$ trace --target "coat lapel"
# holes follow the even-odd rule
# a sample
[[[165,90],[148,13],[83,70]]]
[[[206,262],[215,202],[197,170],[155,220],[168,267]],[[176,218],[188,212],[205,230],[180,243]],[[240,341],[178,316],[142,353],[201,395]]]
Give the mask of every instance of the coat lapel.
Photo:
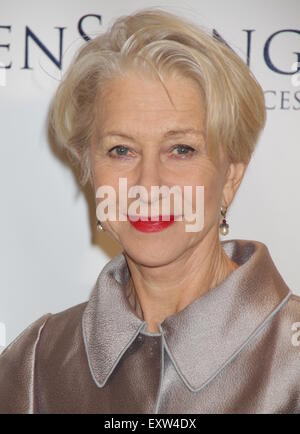
[[[279,310],[292,294],[274,264],[267,247],[262,242],[246,240],[230,240],[221,242],[226,254],[239,265],[225,280],[179,312],[166,318],[158,326],[164,340],[165,347],[178,373],[187,387],[192,391],[198,391],[214,378],[257,335],[264,326]],[[103,387],[124,353],[141,331],[147,329],[147,323],[139,318],[125,295],[125,287],[130,276],[125,256],[121,253],[105,265],[99,276],[83,315],[82,324],[84,342],[91,373],[98,387]]]

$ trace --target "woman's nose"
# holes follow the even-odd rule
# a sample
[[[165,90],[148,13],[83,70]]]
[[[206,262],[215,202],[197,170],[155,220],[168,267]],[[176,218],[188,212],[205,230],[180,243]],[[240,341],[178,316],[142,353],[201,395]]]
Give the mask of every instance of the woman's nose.
[[[147,197],[143,197],[141,194],[140,200],[146,202],[146,201],[151,202],[151,187],[157,186],[159,188],[162,184],[162,177],[163,167],[158,155],[147,156],[143,158],[140,163],[138,169],[137,167],[138,175],[136,178],[136,182],[138,186],[142,186],[147,192]],[[152,196],[152,200],[154,199]]]
[[[144,157],[141,161],[138,170],[138,174],[137,181],[139,185],[143,185],[144,187],[149,188],[153,185],[160,185],[161,179],[161,169],[162,169],[160,160],[158,156],[152,156]]]

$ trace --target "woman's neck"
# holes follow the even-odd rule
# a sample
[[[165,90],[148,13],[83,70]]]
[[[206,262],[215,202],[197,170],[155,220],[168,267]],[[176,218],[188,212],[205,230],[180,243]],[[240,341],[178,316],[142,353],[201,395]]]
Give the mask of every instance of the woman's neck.
[[[136,286],[131,276],[125,288],[125,294],[133,310],[140,319],[147,321],[147,332],[158,332],[158,324],[163,321],[166,317],[178,312],[190,304],[195,300],[214,288],[227,278],[227,276],[240,267],[226,255],[220,244],[219,248],[213,253],[211,261],[206,268],[205,273],[202,273],[203,279],[198,279],[201,274],[199,267],[199,273],[190,281],[184,281],[181,289],[174,282],[174,293],[166,293],[166,302],[165,306],[163,305],[164,299],[162,296],[160,300],[155,300],[155,295],[151,300],[151,292],[144,289],[140,281],[138,286]],[[160,290],[161,294],[164,289]],[[174,295],[173,304],[172,297]]]

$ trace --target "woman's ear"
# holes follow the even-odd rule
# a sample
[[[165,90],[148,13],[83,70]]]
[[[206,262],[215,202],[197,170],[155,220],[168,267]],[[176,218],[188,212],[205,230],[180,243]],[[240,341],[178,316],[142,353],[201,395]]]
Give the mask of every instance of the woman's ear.
[[[225,183],[223,189],[222,201],[225,201],[221,204],[228,206],[231,204],[236,193],[242,180],[249,163],[237,162],[239,163],[230,163],[225,176]]]

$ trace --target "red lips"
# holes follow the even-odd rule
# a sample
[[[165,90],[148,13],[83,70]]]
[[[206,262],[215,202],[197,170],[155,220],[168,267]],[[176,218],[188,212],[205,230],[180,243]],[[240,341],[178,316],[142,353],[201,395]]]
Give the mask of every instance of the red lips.
[[[163,221],[163,216],[159,214],[159,219],[156,218],[156,220],[151,220],[151,216],[147,218],[147,221],[143,216],[143,220],[140,219],[140,218],[136,221],[131,220],[129,215],[128,218],[129,220],[132,225],[133,226],[138,230],[144,232],[157,232],[162,230],[168,227],[172,224],[174,223],[174,215],[172,215],[168,216],[168,220]]]

